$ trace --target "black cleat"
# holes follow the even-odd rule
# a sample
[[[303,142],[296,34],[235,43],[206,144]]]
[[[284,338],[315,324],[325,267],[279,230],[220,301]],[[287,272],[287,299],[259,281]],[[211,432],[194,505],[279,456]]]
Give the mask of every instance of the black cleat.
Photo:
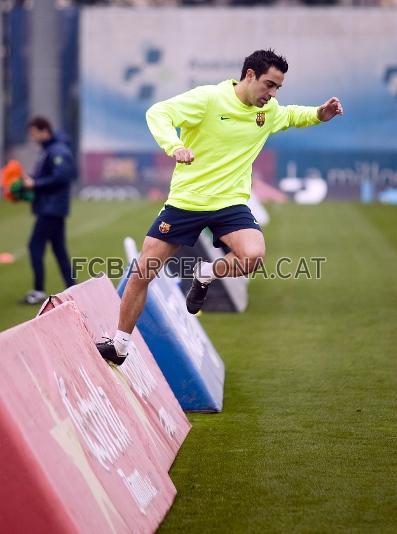
[[[186,299],[186,304],[188,312],[192,314],[197,314],[200,310],[205,300],[209,285],[201,283],[197,278],[193,278],[192,284],[187,294]]]
[[[120,356],[118,355],[112,339],[106,339],[108,340],[102,343],[97,343],[96,346],[103,359],[114,364],[118,366],[123,364],[127,356]]]

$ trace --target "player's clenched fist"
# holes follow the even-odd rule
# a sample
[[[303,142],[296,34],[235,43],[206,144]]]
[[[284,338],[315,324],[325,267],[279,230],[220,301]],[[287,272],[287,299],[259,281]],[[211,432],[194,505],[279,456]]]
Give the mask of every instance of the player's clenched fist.
[[[191,149],[183,148],[179,148],[174,151],[173,155],[175,158],[177,163],[181,163],[189,165],[194,161],[194,154],[192,150]]]
[[[343,109],[342,105],[340,101],[337,97],[333,97],[327,101],[322,105],[317,108],[317,115],[320,121],[325,122],[329,121],[337,115],[343,115]]]

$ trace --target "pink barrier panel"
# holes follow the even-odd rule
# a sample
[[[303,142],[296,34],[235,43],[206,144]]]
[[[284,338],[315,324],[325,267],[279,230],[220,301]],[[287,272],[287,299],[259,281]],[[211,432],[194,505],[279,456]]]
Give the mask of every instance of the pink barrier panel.
[[[62,533],[147,533],[155,531],[173,502],[176,492],[167,472],[157,461],[150,441],[142,430],[142,424],[108,366],[99,356],[85,328],[79,311],[74,303],[66,303],[49,313],[0,334],[0,351],[3,356],[0,377],[0,456],[2,474],[0,488],[0,519],[2,532],[41,534],[47,532]]]
[[[129,348],[129,357],[120,368],[111,368],[122,387],[126,389],[132,405],[142,421],[143,427],[160,452],[160,456],[166,459],[165,468],[169,469],[191,426],[139,331],[135,328]],[[44,304],[39,313],[47,312],[63,302],[74,301],[80,311],[89,334],[95,342],[103,341],[102,336],[112,337],[116,331],[120,302],[120,298],[109,279],[104,275],[99,278],[94,278],[70,288],[61,293],[51,297],[50,301]]]

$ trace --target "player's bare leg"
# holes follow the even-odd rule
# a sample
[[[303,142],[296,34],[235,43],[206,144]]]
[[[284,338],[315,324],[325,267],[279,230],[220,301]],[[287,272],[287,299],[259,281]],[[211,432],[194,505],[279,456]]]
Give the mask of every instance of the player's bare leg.
[[[265,242],[262,232],[255,229],[250,228],[235,231],[224,236],[220,239],[232,250],[220,261],[214,263],[214,274],[218,277],[226,277],[224,276],[236,277],[248,274],[259,268],[264,260],[265,250]]]
[[[114,339],[108,340],[107,342],[97,344],[97,347],[103,358],[119,365],[123,363],[127,355],[127,348],[129,339],[137,320],[143,309],[145,304],[149,284],[156,276],[162,267],[165,261],[178,251],[179,245],[172,244],[152,237],[147,236],[144,241],[141,253],[137,263],[132,270],[124,291],[121,301],[118,330]]]
[[[178,250],[179,246],[174,244],[165,242],[155,238],[147,236],[144,241],[137,267],[131,275],[125,288],[121,302],[119,322],[118,328],[131,334],[137,320],[143,309],[145,303],[149,284],[156,276],[166,260],[174,254]]]
[[[232,250],[225,257],[213,263],[198,264],[195,268],[194,278],[186,299],[187,307],[188,311],[193,314],[197,313],[201,308],[204,302],[208,289],[210,283],[217,278],[229,277],[236,277],[248,274],[259,268],[262,264],[265,252],[265,243],[263,235],[261,231],[251,228],[246,229],[241,229],[222,236],[222,241]]]

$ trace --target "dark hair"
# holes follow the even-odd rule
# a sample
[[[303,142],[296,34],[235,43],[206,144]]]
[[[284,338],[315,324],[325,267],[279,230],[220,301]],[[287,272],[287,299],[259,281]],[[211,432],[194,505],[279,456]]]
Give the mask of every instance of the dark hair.
[[[250,56],[246,57],[243,66],[240,80],[243,80],[246,76],[248,69],[252,69],[255,73],[256,79],[258,79],[261,75],[266,73],[272,66],[285,74],[288,70],[288,64],[285,57],[276,54],[272,48],[267,50],[260,50],[253,52]]]
[[[28,123],[27,127],[30,128],[35,128],[41,131],[45,130],[49,132],[52,136],[53,132],[53,128],[52,125],[49,120],[42,116],[34,116]]]

